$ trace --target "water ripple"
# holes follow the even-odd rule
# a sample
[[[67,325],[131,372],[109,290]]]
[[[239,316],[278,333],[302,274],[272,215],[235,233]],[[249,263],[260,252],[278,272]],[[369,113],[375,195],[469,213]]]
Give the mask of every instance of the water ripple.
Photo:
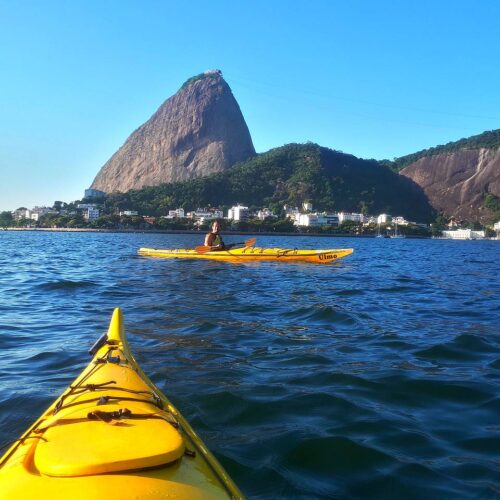
[[[122,306],[133,351],[144,370],[183,412],[243,490],[250,498],[499,498],[500,332],[500,255],[497,242],[455,242],[428,240],[376,240],[364,239],[259,237],[259,245],[287,247],[355,247],[355,254],[334,265],[285,265],[271,262],[237,265],[206,261],[172,261],[137,257],[138,247],[185,247],[200,244],[198,235],[12,233],[0,231],[0,390],[0,445],[16,438],[68,385],[88,361],[86,350],[106,328],[113,307]]]

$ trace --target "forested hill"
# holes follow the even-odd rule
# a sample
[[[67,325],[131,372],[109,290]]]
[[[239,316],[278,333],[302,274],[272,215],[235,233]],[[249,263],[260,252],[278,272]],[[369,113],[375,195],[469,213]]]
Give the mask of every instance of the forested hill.
[[[433,211],[421,189],[412,181],[373,160],[364,160],[314,144],[289,144],[269,151],[237,165],[227,171],[206,177],[188,181],[149,187],[124,193],[114,193],[107,196],[107,205],[121,209],[134,209],[154,215],[165,215],[171,208],[183,207],[187,209],[210,206],[230,206],[239,202],[250,207],[269,207],[279,212],[285,203],[298,207],[305,201],[312,201],[315,210],[355,211],[373,214],[386,213],[402,215],[416,221],[430,221],[434,216]]]
[[[440,145],[423,150],[401,157],[397,158],[393,161],[387,160],[382,161],[381,163],[392,168],[396,171],[399,171],[411,164],[424,157],[434,156],[439,154],[456,152],[462,149],[478,149],[482,148],[495,149],[500,147],[500,129],[490,131],[486,131],[478,135],[472,136],[468,138],[463,138],[457,141],[451,142],[444,145]]]

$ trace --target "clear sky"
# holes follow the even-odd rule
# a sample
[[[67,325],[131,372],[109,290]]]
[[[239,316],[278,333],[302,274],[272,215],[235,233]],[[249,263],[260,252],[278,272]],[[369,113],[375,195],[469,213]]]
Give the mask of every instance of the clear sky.
[[[102,165],[145,120],[190,77],[212,67],[221,69],[242,109],[258,153],[287,143],[311,141],[365,158],[391,158],[500,127],[500,0],[418,0],[253,0],[147,1],[105,0],[29,1],[0,0],[0,210],[80,199]]]

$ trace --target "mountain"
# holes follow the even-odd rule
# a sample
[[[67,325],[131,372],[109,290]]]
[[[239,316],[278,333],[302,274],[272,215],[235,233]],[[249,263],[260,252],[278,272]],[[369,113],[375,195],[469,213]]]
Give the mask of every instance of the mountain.
[[[211,70],[188,80],[176,94],[163,103],[150,119],[131,134],[123,145],[100,170],[93,182],[91,187],[108,193],[116,191],[126,192],[131,189],[138,189],[145,186],[182,181],[205,176],[224,170],[255,155],[255,151],[249,131],[238,104],[219,70]]]
[[[342,210],[374,214],[383,213],[397,214],[419,222],[432,221],[435,215],[421,188],[410,179],[373,160],[365,160],[313,144],[291,144],[274,149],[239,164],[224,172],[184,182],[160,185],[108,196],[106,203],[119,209],[135,209],[148,214],[165,215],[170,208],[182,207],[189,209],[206,206],[230,206],[238,202],[255,207],[267,206],[279,212],[285,203],[298,207],[305,201],[312,201],[315,210]]]
[[[497,217],[492,205],[500,201],[500,129],[425,150],[397,159],[390,166],[419,185],[423,189],[431,204],[437,211],[442,212],[445,216],[468,220],[476,220],[482,222],[491,222]]]

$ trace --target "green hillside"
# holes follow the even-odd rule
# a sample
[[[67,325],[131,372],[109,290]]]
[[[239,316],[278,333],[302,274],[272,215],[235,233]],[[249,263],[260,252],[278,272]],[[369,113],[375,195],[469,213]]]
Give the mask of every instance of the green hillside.
[[[416,221],[428,221],[433,219],[433,211],[420,188],[407,178],[401,176],[374,160],[364,160],[309,143],[305,144],[290,144],[269,151],[237,165],[225,172],[202,178],[180,183],[167,184],[130,191],[126,193],[113,193],[106,198],[108,207],[137,210],[154,215],[165,215],[169,209],[180,207],[187,209],[210,206],[230,206],[238,202],[253,207],[267,206],[279,212],[286,203],[297,207],[305,201],[312,201],[315,210],[353,211],[373,214],[386,213],[402,215]]]
[[[407,166],[423,157],[446,153],[451,153],[463,149],[496,148],[500,147],[500,129],[489,131],[467,138],[463,138],[457,141],[451,142],[444,145],[440,145],[413,153],[402,157],[397,158],[393,161],[388,160],[384,160],[380,163],[389,167],[396,171],[399,171]]]

